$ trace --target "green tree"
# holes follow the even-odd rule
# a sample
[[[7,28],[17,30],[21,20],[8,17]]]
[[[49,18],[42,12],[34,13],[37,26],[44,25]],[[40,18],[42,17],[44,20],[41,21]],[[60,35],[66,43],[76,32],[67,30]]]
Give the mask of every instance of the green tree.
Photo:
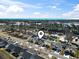
[[[78,59],[79,59],[79,49],[78,47],[75,53],[75,57]]]
[[[55,57],[53,55],[51,59],[58,59]]]

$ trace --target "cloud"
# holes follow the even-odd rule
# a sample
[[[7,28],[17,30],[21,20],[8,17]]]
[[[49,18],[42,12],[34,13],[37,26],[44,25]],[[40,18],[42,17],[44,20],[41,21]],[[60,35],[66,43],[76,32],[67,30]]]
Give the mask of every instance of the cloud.
[[[41,14],[37,15],[30,15],[29,18],[49,18],[49,15],[45,14]]]
[[[11,5],[13,6],[9,6],[6,11],[7,12],[15,12],[13,13],[22,12],[25,10],[23,8],[18,5]]]
[[[54,10],[61,11],[62,9],[55,5],[51,5],[46,7],[49,8],[47,9]]]
[[[73,7],[73,10],[66,13],[61,14],[65,17],[72,18],[79,18],[79,4],[77,4],[77,5]]]
[[[52,8],[58,8],[56,6],[52,6]]]
[[[79,11],[79,4],[78,4],[74,7],[74,11]]]
[[[50,0],[54,3],[51,3],[57,6],[61,5],[62,4],[67,3],[67,0]]]
[[[0,5],[0,10],[5,10],[7,8],[3,5]]]
[[[54,5],[53,6],[51,5],[46,7],[56,9],[58,7]]]
[[[39,12],[35,12],[32,14],[37,15],[42,14]]]
[[[56,9],[58,7],[56,6],[47,6],[50,8]]]
[[[32,14],[27,17],[32,18],[49,18],[49,15],[45,13],[37,12],[33,12]]]
[[[1,15],[4,13],[0,12],[0,16]]]
[[[19,5],[26,8],[43,8],[41,6],[37,6],[32,4],[25,3],[19,2],[21,1],[11,0],[6,0],[8,1],[4,0],[1,0],[0,3],[1,4],[9,6],[10,5]]]
[[[26,13],[28,8],[29,10],[30,8],[33,9],[38,9],[43,7],[39,6],[38,6],[26,3],[23,3],[19,1],[15,0],[0,0],[0,18],[25,18],[29,15]]]

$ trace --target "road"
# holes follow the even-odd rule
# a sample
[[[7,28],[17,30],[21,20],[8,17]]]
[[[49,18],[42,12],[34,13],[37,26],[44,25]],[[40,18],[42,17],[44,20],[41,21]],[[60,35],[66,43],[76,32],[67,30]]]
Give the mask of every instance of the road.
[[[14,42],[18,42],[19,46],[20,44],[22,48],[29,48],[37,51],[41,53],[39,54],[38,55],[46,59],[50,59],[48,56],[50,52],[53,56],[54,56],[61,59],[70,59],[61,55],[57,54],[53,51],[52,52],[48,50],[47,49],[37,45],[32,43],[27,42],[27,41],[28,40],[31,39],[30,35],[27,40],[26,40],[20,39],[22,38],[17,38],[9,35],[6,33],[0,32],[0,36],[4,38],[6,38],[10,37],[11,38],[7,41]]]

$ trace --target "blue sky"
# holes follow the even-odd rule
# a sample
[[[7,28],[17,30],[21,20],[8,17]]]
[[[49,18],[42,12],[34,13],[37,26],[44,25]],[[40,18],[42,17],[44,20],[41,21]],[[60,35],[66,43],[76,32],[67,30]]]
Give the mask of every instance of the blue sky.
[[[72,18],[79,19],[79,0],[0,0],[0,18],[70,18],[71,19]]]

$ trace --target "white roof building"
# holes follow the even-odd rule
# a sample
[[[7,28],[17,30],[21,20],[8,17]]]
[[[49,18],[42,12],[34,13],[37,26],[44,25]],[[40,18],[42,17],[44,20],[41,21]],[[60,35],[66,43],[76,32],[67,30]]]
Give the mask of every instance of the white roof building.
[[[79,45],[79,38],[77,37],[75,37],[72,41],[72,43]]]
[[[67,36],[64,35],[62,36],[61,37],[60,35],[59,40],[63,42],[67,42],[68,41],[64,38]]]

